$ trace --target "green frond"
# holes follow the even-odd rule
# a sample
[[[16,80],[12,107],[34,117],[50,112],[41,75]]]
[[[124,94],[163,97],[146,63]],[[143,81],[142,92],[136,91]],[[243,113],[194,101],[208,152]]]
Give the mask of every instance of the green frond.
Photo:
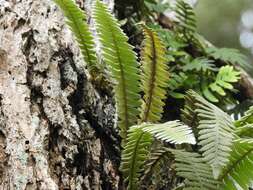
[[[153,137],[157,138],[156,139],[171,143],[180,144],[184,143],[195,144],[195,138],[192,133],[190,128],[177,121],[172,121],[162,124],[152,124],[144,123],[140,125],[133,126],[128,130],[128,134],[127,138],[126,143],[123,148],[124,148],[122,155],[121,170],[123,173],[126,183],[128,183],[128,189],[131,190],[135,189],[138,187],[137,183],[140,176],[141,171],[143,170],[143,166],[144,162],[148,159],[149,149],[150,146],[153,141]]]
[[[253,138],[253,123],[249,124],[247,124],[237,127],[235,132],[236,134],[237,135],[242,138]]]
[[[96,23],[96,27],[102,46],[102,50],[103,58],[105,62],[109,67],[113,79],[116,84],[114,88],[115,92],[116,99],[117,111],[119,118],[118,124],[121,130],[120,132],[123,142],[126,137],[128,128],[133,125],[137,123],[137,117],[139,113],[138,108],[140,105],[140,96],[139,94],[140,90],[139,79],[140,81],[138,66],[135,53],[132,46],[128,44],[128,37],[124,34],[115,18],[111,15],[106,6],[101,2],[97,0],[94,11],[94,16]]]
[[[85,12],[80,9],[75,3],[73,0],[54,0],[54,1],[61,9],[65,16],[67,21],[66,22],[73,33],[79,45],[80,49],[88,68],[91,72],[92,75],[93,70],[96,69],[97,61],[96,54],[94,49],[95,45],[92,34],[89,29],[89,27],[86,20],[86,16]]]
[[[191,129],[186,125],[178,121],[171,121],[161,124],[151,124],[145,123],[139,126],[139,128],[145,132],[149,133],[158,140],[160,140],[166,142],[177,144],[187,143],[190,144],[194,144],[196,143],[195,138],[193,134]]]
[[[213,178],[212,169],[198,153],[187,152],[182,150],[172,150],[171,148],[171,152],[175,155],[176,164],[175,162],[175,169],[177,173],[178,176],[185,178],[185,186],[184,190],[217,190],[219,185],[219,182]]]
[[[211,47],[206,49],[207,54],[208,54],[215,59],[218,60],[224,61],[224,62],[233,64],[234,65],[239,65],[243,66],[247,65],[247,59],[245,55],[241,54],[239,50],[235,49],[225,48],[219,48]]]
[[[248,190],[253,179],[253,140],[251,139],[239,139],[241,140],[236,140],[234,143],[233,149],[232,151],[229,159],[230,161],[227,166],[226,166],[220,179],[223,183],[223,187],[220,189],[225,190],[237,190],[239,189]]]
[[[198,126],[198,119],[196,109],[195,103],[196,103],[195,97],[192,96],[191,91],[188,91],[186,96],[185,97],[185,102],[184,107],[181,111],[181,120],[191,128],[194,129]]]
[[[217,69],[215,65],[212,63],[215,62],[206,58],[200,57],[195,59],[191,62],[182,67],[183,70],[186,71],[199,71],[197,72],[202,71],[204,72],[209,71],[217,71]]]
[[[144,35],[145,33],[144,47],[142,53],[142,75],[141,77],[142,89],[144,92],[144,98],[141,109],[141,122],[156,122],[160,120],[162,116],[163,109],[162,109],[165,104],[163,101],[166,97],[166,89],[168,86],[169,77],[168,70],[166,63],[166,59],[165,48],[158,36],[156,32],[144,26]]]
[[[234,83],[238,82],[240,79],[240,72],[233,70],[235,69],[231,66],[228,65],[226,66],[221,67],[216,77],[216,81],[208,85],[207,87],[203,89],[203,93],[206,98],[210,101],[214,102],[218,102],[218,100],[215,95],[224,96],[226,95],[226,90],[230,90],[231,91],[234,89],[233,84]]]
[[[150,146],[153,141],[152,135],[148,133],[144,133],[138,126],[134,126],[129,129],[127,138],[127,142],[122,153],[121,170],[123,172],[124,180],[128,185],[128,190],[137,190],[139,185],[139,179],[140,175],[143,170],[143,166],[149,155],[149,150]]]
[[[179,20],[179,23],[182,28],[185,35],[188,34],[190,34],[192,36],[196,31],[196,17],[192,7],[189,4],[182,0],[178,0],[176,4],[176,8],[175,10],[177,19]]]
[[[203,157],[212,167],[215,178],[218,178],[222,169],[228,162],[228,158],[230,154],[234,137],[234,128],[233,122],[230,116],[217,107],[207,101],[199,95],[193,91],[188,92],[194,97],[196,101],[195,106],[197,107],[196,111],[198,115],[199,123],[198,129],[199,131],[199,135],[198,140],[201,147],[200,151],[203,152]]]
[[[183,94],[176,92],[177,88],[178,90],[179,88],[184,86],[185,82],[188,78],[188,76],[183,72],[181,72],[177,74],[176,73],[172,73],[170,74],[170,78],[168,82],[169,94],[171,96],[178,99],[179,98],[184,98],[184,94]]]
[[[235,125],[238,127],[242,126],[246,124],[253,124],[253,106],[251,106],[248,111],[246,111],[244,116],[235,122]]]
[[[236,133],[239,137],[252,138],[253,136],[253,106],[251,107],[250,107],[248,111],[246,111],[244,116],[238,120],[236,121],[235,122],[235,126],[237,127],[236,129]]]

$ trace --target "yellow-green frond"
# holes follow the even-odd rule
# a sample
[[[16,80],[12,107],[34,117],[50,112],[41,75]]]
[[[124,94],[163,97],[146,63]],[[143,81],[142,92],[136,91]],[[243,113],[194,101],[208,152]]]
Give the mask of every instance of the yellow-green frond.
[[[96,54],[94,48],[95,44],[94,43],[92,34],[89,29],[88,25],[86,21],[86,17],[85,12],[80,9],[75,3],[73,0],[54,0],[54,1],[61,9],[62,10],[67,21],[66,21],[69,27],[73,33],[78,43],[85,61],[87,64],[87,66],[90,71],[94,69],[95,69],[97,63]]]
[[[100,1],[96,1],[94,12],[94,17],[96,22],[96,26],[102,46],[102,50],[103,58],[105,62],[109,67],[113,79],[116,84],[114,88],[115,92],[117,108],[117,112],[119,117],[119,126],[121,130],[121,136],[124,140],[126,137],[127,129],[131,126],[137,123],[137,117],[139,113],[138,108],[140,105],[140,94],[139,96],[140,89],[139,80],[140,80],[137,60],[135,52],[133,51],[133,47],[127,42],[128,40],[127,36],[124,34],[115,18],[111,15],[106,6]]]
[[[141,113],[141,122],[156,122],[160,120],[162,116],[163,108],[164,104],[165,105],[163,101],[166,97],[166,89],[168,86],[168,82],[169,78],[168,69],[166,63],[165,45],[164,46],[156,33],[150,29],[144,26],[145,41],[144,39],[144,47],[142,53],[142,78],[141,76],[142,89],[144,92],[144,99],[142,104]]]

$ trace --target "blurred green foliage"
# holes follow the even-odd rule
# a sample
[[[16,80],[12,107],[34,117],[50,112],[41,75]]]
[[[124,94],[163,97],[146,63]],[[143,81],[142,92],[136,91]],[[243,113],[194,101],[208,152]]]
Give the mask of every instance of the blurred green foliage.
[[[199,0],[195,10],[196,10],[198,31],[203,35],[211,42],[215,45],[219,47],[225,47],[223,46],[234,48],[238,48],[242,50],[246,53],[250,54],[249,50],[246,49],[241,46],[239,38],[240,34],[240,24],[241,16],[243,12],[253,8],[253,0]]]

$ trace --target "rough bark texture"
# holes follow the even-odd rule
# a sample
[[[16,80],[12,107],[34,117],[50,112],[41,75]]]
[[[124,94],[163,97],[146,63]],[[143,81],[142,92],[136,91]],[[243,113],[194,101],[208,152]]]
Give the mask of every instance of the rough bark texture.
[[[65,24],[62,14],[51,0],[0,0],[0,190],[25,190],[90,189],[94,190],[103,189],[107,190],[120,189],[120,176],[117,169],[119,164],[119,139],[114,127],[114,106],[112,98],[90,83],[78,48]],[[82,7],[90,7],[88,2],[78,1]]]

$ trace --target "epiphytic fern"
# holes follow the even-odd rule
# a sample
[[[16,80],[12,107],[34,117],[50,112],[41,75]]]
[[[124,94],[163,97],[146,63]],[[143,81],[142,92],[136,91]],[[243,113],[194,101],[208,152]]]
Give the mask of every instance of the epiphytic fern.
[[[235,49],[225,48],[219,48],[211,47],[206,49],[207,54],[216,59],[219,60],[230,63],[234,65],[239,65],[243,66],[247,65],[246,58],[246,56],[240,53],[239,50]]]
[[[201,156],[200,154],[196,153],[188,152],[181,150],[172,150],[171,148],[171,152],[175,155],[176,164],[175,162],[175,170],[177,171],[177,175],[182,177],[186,179],[184,183],[185,183],[185,185],[184,190],[217,190],[219,185],[219,182],[213,178],[212,172],[212,168],[205,161]]]
[[[96,26],[102,46],[102,52],[105,63],[108,65],[115,83],[117,83],[114,88],[116,97],[117,111],[119,118],[118,124],[121,130],[121,136],[124,140],[126,137],[126,132],[128,128],[136,123],[137,119],[138,112],[138,108],[140,104],[140,96],[138,93],[140,92],[139,81],[139,72],[138,68],[136,55],[134,51],[132,46],[127,43],[128,39],[121,29],[117,21],[110,13],[105,5],[101,2],[97,0],[94,9],[94,15]]]
[[[169,77],[168,73],[168,69],[166,64],[165,53],[165,48],[158,36],[155,32],[148,28],[144,26],[144,31],[145,37],[143,50],[142,55],[142,70],[143,70],[141,79],[142,83],[142,88],[144,92],[144,95],[141,112],[141,122],[156,122],[161,119],[161,115],[163,111],[164,102],[163,101],[166,97],[166,89],[168,86]]]
[[[205,160],[211,165],[213,170],[214,176],[217,179],[220,174],[221,168],[227,164],[229,155],[231,151],[232,144],[234,137],[234,127],[233,122],[229,115],[225,113],[217,107],[208,102],[203,98],[196,93],[191,90],[190,95],[195,98],[195,105],[197,109],[195,110],[199,119],[199,123],[198,128],[199,132],[198,143],[202,148],[200,150],[203,154]]]
[[[125,182],[128,182],[128,190],[133,190],[137,189],[138,185],[137,186],[138,179],[143,168],[144,163],[148,158],[149,153],[149,149],[147,149],[153,141],[152,136],[159,140],[172,143],[178,144],[187,143],[191,144],[195,144],[195,138],[191,131],[189,127],[177,121],[168,122],[163,124],[152,124],[144,123],[140,125],[134,126],[129,129],[128,134],[127,142],[124,148],[122,155],[121,169],[125,178]]]
[[[215,82],[212,83],[207,86],[203,89],[203,93],[205,97],[209,100],[213,102],[218,102],[218,100],[216,97],[216,95],[223,96],[227,95],[225,90],[233,90],[234,88],[232,84],[238,82],[240,78],[240,72],[235,71],[233,67],[228,65],[226,66],[221,67],[216,77],[216,78]]]
[[[70,0],[54,0],[55,3],[60,7],[66,18],[66,22],[73,33],[78,43],[83,56],[89,70],[91,74],[98,69],[96,55],[94,48],[95,44],[93,40],[93,37],[89,29],[89,27],[87,23],[86,18],[85,12],[80,9],[75,3],[74,1]]]
[[[253,139],[239,139],[235,141],[233,146],[233,150],[230,155],[229,162],[223,171],[222,175],[219,179],[223,182],[223,184],[221,188],[223,190],[237,190],[239,189],[248,190],[252,182],[253,178]]]
[[[182,0],[178,0],[176,6],[175,13],[176,11],[176,16],[179,21],[179,26],[181,27],[182,31],[187,38],[192,36],[196,31],[196,17],[192,7],[189,4]]]

